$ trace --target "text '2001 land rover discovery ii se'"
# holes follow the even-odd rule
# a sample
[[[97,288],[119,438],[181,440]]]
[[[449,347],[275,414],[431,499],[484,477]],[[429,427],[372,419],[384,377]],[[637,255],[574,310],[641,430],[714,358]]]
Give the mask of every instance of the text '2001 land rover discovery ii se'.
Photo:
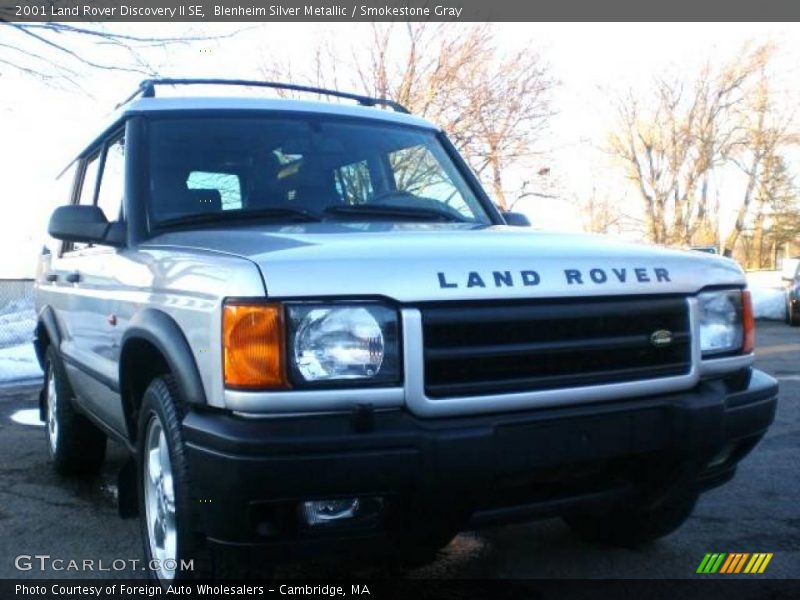
[[[327,91],[363,106],[262,98],[155,97],[155,86],[199,83],[195,80],[150,80],[75,161],[71,197],[51,218],[48,232],[63,243],[42,259],[37,285],[36,350],[46,372],[40,406],[55,468],[64,474],[97,470],[104,457],[107,435],[123,442],[133,457],[120,474],[120,512],[140,519],[146,558],[159,560],[158,578],[214,576],[259,557],[290,557],[342,547],[424,562],[463,528],[560,514],[579,535],[601,542],[633,546],[666,535],[687,520],[700,492],[728,481],[774,419],[777,383],[753,367],[754,321],[742,271],[733,261],[709,255],[615,242],[601,237],[544,233],[521,227],[521,216],[498,211],[441,130],[388,101]],[[182,572],[172,559],[194,560],[194,572]]]

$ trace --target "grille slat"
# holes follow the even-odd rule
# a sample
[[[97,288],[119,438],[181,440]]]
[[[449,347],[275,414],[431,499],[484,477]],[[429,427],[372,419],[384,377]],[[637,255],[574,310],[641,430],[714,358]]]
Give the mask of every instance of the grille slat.
[[[579,351],[592,351],[615,350],[635,348],[647,348],[651,345],[649,336],[642,335],[611,337],[586,340],[570,340],[554,342],[541,342],[471,346],[451,346],[431,349],[426,351],[427,358],[431,360],[462,359],[493,357],[511,357],[544,352],[552,354]],[[675,341],[683,341],[688,339],[688,334],[674,334]]]
[[[425,389],[429,397],[478,395],[488,393],[551,389],[683,375],[690,371],[691,353],[688,308],[684,298],[657,298],[652,299],[561,301],[489,304],[465,304],[429,306],[421,308],[425,348]],[[651,344],[651,334],[662,329],[672,333],[672,343],[661,347]]]

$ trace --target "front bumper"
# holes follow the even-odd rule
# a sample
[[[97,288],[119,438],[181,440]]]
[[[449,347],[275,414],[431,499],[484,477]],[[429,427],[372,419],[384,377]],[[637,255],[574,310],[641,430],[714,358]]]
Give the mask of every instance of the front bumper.
[[[734,474],[736,464],[755,445],[775,418],[778,382],[758,370],[747,370],[728,378],[705,381],[686,392],[613,402],[472,417],[420,419],[402,410],[372,411],[362,409],[346,414],[247,419],[224,413],[191,411],[183,421],[191,480],[198,502],[196,524],[213,542],[237,545],[265,545],[303,539],[305,534],[300,524],[286,526],[286,521],[297,521],[297,508],[303,500],[337,497],[384,497],[387,503],[411,498],[429,504],[452,502],[467,503],[477,525],[565,512],[581,505],[615,500],[632,493],[651,500],[690,485],[700,490],[724,483]],[[277,527],[270,520],[280,520],[284,526]]]

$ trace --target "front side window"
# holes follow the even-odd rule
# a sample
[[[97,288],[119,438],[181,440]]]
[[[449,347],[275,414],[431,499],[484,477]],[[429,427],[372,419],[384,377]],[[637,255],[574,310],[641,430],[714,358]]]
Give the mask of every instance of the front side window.
[[[95,201],[95,195],[100,162],[100,153],[99,153],[87,159],[83,169],[80,184],[80,194],[78,198],[78,204],[85,205],[93,205]],[[62,248],[62,252],[66,253],[79,251],[89,247],[89,244],[76,242],[64,242]]]
[[[97,205],[103,212],[109,222],[120,220],[122,203],[124,192],[124,168],[125,162],[124,153],[125,143],[123,137],[108,146],[101,176],[97,201]]]
[[[84,205],[93,205],[94,201],[100,160],[100,153],[88,159],[84,167],[79,200],[79,204]]]
[[[405,221],[432,220],[489,224],[490,218],[433,131],[364,120],[359,121],[302,115],[253,118],[164,118],[149,122],[149,197],[148,216],[151,228],[221,223],[233,220],[372,220]]]

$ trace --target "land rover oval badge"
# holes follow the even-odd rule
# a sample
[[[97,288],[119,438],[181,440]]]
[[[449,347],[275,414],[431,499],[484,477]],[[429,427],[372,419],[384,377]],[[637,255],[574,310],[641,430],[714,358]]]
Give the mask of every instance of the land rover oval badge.
[[[650,339],[651,344],[656,347],[663,347],[667,346],[671,344],[673,340],[672,332],[668,330],[663,329],[655,331],[651,334]]]

